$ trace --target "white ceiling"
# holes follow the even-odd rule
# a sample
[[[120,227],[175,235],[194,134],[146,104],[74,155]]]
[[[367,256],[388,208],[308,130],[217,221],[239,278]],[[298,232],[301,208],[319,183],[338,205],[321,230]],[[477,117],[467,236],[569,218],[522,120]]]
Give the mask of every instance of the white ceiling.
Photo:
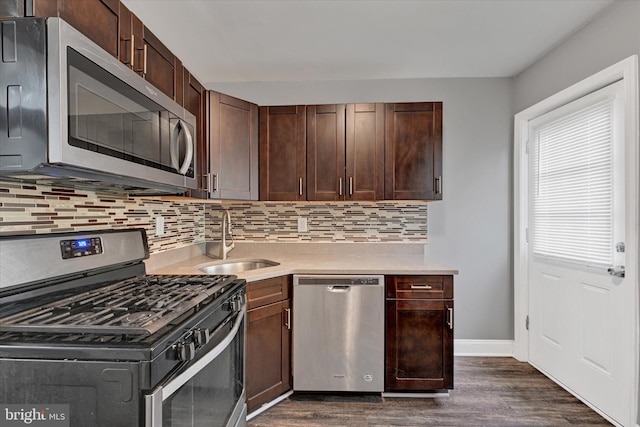
[[[186,67],[208,88],[222,82],[346,80],[461,77],[503,77],[516,75],[593,18],[615,0],[277,0],[122,0],[183,62]]]

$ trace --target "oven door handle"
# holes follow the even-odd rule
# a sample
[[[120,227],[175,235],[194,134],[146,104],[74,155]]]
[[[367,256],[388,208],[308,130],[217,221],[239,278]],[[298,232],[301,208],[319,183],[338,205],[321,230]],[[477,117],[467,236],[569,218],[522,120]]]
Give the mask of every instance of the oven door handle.
[[[223,352],[226,350],[236,337],[246,315],[246,302],[242,306],[232,328],[225,338],[217,345],[183,372],[168,383],[155,389],[152,393],[145,396],[145,427],[158,427],[162,426],[162,407],[163,401],[167,399],[194,377],[211,362]]]

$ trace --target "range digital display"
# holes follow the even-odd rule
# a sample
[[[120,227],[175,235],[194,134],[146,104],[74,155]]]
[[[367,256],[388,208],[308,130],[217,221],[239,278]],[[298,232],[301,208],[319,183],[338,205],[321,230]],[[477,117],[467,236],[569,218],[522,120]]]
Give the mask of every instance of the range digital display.
[[[62,240],[60,243],[63,259],[67,259],[100,254],[103,252],[102,240],[98,237],[93,237],[91,238],[67,240]]]
[[[89,245],[89,241],[87,240],[80,240],[76,242],[76,246],[79,248],[87,248]]]

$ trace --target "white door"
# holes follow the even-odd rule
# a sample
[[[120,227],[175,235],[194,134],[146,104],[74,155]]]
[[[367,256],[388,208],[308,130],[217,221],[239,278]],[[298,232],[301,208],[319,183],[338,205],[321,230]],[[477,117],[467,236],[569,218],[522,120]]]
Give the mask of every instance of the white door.
[[[528,168],[529,315],[529,362],[620,425],[628,425],[632,417],[634,389],[635,313],[634,269],[628,269],[622,278],[628,248],[636,245],[631,221],[635,221],[635,194],[626,191],[625,179],[635,179],[635,162],[626,162],[624,126],[624,97],[622,80],[529,121]]]

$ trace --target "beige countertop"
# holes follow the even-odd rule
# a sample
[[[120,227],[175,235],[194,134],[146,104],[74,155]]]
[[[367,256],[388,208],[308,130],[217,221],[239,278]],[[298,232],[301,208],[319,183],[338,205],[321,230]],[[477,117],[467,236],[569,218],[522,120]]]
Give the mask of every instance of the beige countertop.
[[[447,275],[458,274],[458,271],[447,266],[437,265],[426,260],[423,254],[424,244],[354,244],[344,243],[322,244],[286,243],[236,243],[236,248],[230,252],[227,261],[237,261],[255,259],[265,259],[279,263],[279,265],[233,274],[250,282],[291,274],[374,274]],[[223,262],[205,255],[205,244],[152,255],[146,262],[147,274],[204,274],[199,269],[207,265]]]

